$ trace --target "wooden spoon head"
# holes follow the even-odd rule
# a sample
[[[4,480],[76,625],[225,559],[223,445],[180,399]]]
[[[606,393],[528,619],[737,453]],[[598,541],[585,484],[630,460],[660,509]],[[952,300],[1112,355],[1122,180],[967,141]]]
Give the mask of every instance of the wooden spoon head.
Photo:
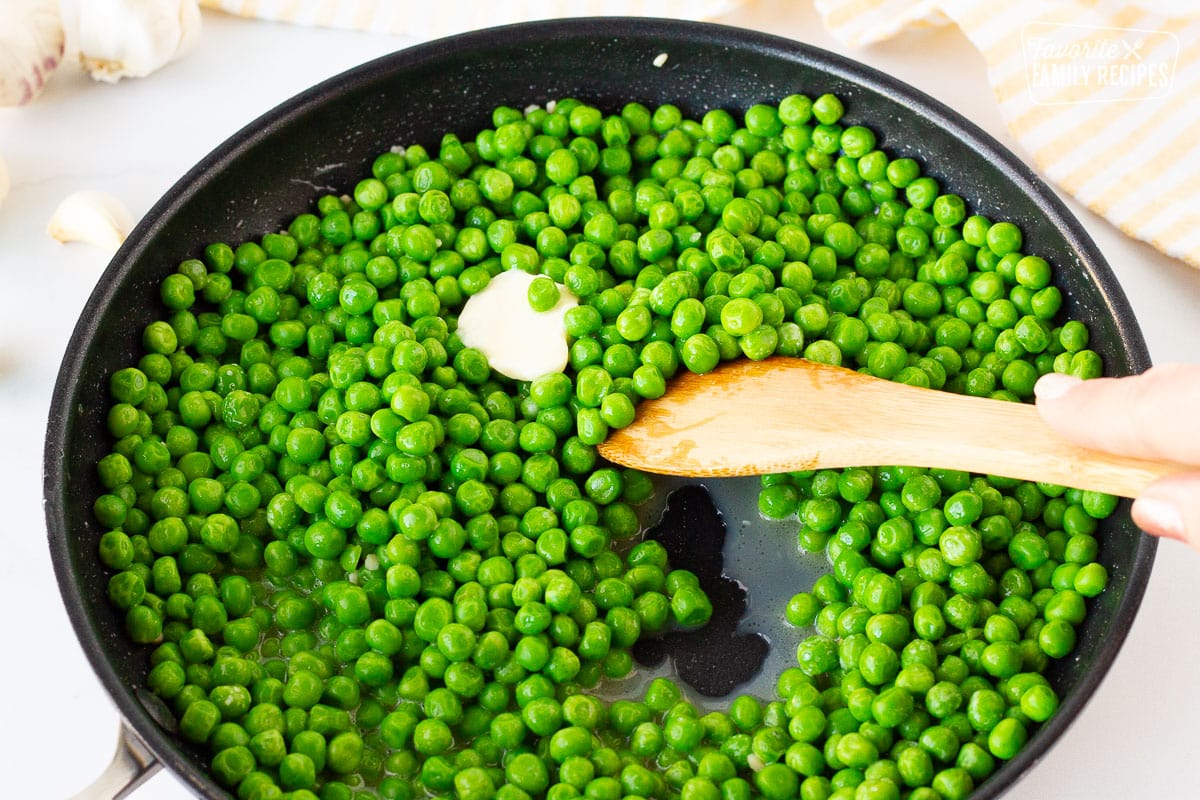
[[[686,372],[673,380],[665,396],[639,404],[636,422],[611,434],[598,448],[601,455],[612,462],[654,473],[696,477],[730,477],[809,469],[836,466],[829,461],[830,450],[854,434],[846,429],[847,392],[864,392],[863,386],[881,382],[844,369],[801,359],[774,357],[760,361],[736,360],[722,364],[715,371],[702,375]],[[855,465],[851,460],[841,466]]]

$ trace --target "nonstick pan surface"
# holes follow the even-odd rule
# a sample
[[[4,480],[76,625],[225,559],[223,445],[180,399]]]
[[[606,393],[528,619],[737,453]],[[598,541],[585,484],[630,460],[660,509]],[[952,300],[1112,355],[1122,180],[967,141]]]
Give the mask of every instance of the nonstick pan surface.
[[[467,138],[490,123],[490,111],[498,103],[521,107],[572,95],[613,112],[629,101],[676,104],[689,116],[717,106],[734,111],[796,92],[840,95],[847,107],[846,121],[870,126],[889,155],[914,157],[945,189],[962,195],[973,212],[1018,223],[1031,249],[1050,260],[1066,299],[1065,313],[1087,322],[1110,375],[1140,372],[1149,366],[1148,354],[1124,294],[1090,238],[1051,191],[1013,155],[960,115],[899,81],[832,53],[764,34],[698,23],[612,18],[550,21],[486,30],[420,45],[376,60],[326,81],[267,113],[224,143],[181,179],[143,219],[100,278],[70,340],[54,392],[45,451],[45,503],[50,545],[63,598],[84,651],[123,716],[156,757],[200,795],[226,796],[206,772],[207,756],[169,732],[171,719],[143,687],[149,649],[131,645],[105,595],[107,576],[95,553],[101,530],[92,517],[91,502],[100,490],[94,464],[112,446],[105,428],[108,376],[140,356],[140,330],[158,314],[158,282],[184,258],[195,257],[210,241],[238,242],[274,231],[327,192],[349,192],[377,154],[396,144],[436,145],[446,130]],[[1111,585],[1091,606],[1073,657],[1055,666],[1051,677],[1064,700],[1057,716],[1038,730],[1024,750],[978,788],[974,798],[995,797],[1044,756],[1094,691],[1119,650],[1141,600],[1153,561],[1155,542],[1132,526],[1126,503],[1099,531]]]

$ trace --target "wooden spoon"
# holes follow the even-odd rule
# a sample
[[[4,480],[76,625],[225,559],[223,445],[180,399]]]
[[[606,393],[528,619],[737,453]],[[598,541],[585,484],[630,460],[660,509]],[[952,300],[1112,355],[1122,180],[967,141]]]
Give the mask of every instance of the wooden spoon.
[[[1048,426],[1032,405],[972,397],[909,386],[802,359],[776,357],[760,361],[734,360],[705,375],[686,373],[672,381],[664,397],[640,403],[635,423],[610,435],[599,447],[600,454],[611,462],[653,473],[694,477],[724,477],[855,466],[903,465],[946,468],[1065,485],[1130,497],[1158,478],[1195,467],[1107,454],[1073,445]]]

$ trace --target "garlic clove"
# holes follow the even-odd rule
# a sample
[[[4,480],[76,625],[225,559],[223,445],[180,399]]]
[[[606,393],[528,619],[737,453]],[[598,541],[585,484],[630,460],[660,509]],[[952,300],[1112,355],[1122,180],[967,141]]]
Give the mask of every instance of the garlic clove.
[[[0,106],[22,105],[34,99],[41,91],[45,83],[61,62],[65,45],[65,35],[57,0],[3,0],[0,4]]]
[[[60,203],[48,223],[47,232],[62,243],[85,242],[113,251],[118,249],[132,228],[134,220],[124,204],[109,194],[92,190],[86,190],[72,193]]]
[[[179,4],[179,22],[181,31],[179,43],[173,57],[178,58],[190,51],[197,45],[202,27],[201,11],[197,0],[188,0]]]
[[[77,21],[77,38],[82,65],[94,79],[115,83],[124,77],[145,77],[184,53],[197,42],[201,26],[201,17],[197,0],[89,0],[80,6]]]
[[[0,205],[1,207],[10,190],[10,178],[6,162],[0,156]]]

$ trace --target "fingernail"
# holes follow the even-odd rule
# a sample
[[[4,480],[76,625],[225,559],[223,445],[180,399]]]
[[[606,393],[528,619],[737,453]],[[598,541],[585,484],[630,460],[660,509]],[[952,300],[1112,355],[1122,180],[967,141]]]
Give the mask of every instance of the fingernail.
[[[1062,396],[1072,388],[1082,382],[1079,378],[1069,375],[1051,372],[1044,375],[1038,380],[1034,387],[1035,395],[1038,400],[1055,400]]]
[[[1134,522],[1141,528],[1151,534],[1182,541],[1186,539],[1184,524],[1181,512],[1177,506],[1167,501],[1151,497],[1143,497],[1135,500],[1131,511]]]

